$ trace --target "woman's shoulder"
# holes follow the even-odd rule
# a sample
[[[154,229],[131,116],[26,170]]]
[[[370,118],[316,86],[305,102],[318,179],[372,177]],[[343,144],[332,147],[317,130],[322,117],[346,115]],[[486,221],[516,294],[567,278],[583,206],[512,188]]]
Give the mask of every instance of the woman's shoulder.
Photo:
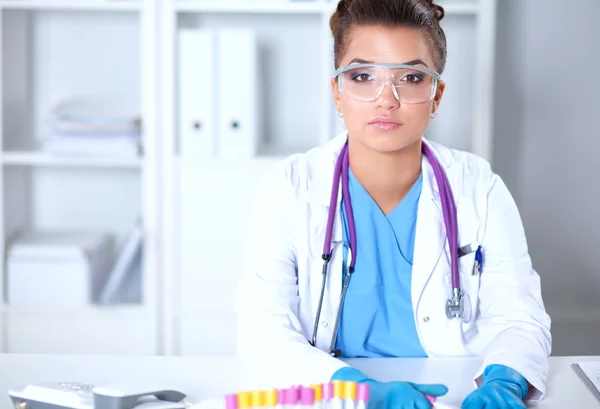
[[[489,188],[493,183],[497,176],[494,172],[489,161],[471,152],[455,148],[451,148],[441,143],[425,140],[427,144],[433,152],[445,171],[451,184],[458,189],[465,188],[471,191],[473,187]]]
[[[452,148],[442,143],[432,141],[424,138],[424,142],[428,145],[445,168],[452,168],[477,171],[491,171],[491,167],[490,162],[480,156],[466,150],[456,148]]]
[[[321,145],[317,146],[306,151],[292,154],[288,156],[278,163],[270,176],[276,179],[279,184],[282,184],[292,189],[299,194],[309,192],[320,187],[320,186],[325,179],[329,180],[328,174],[332,176],[338,156],[345,142],[345,135],[339,135],[334,138]]]

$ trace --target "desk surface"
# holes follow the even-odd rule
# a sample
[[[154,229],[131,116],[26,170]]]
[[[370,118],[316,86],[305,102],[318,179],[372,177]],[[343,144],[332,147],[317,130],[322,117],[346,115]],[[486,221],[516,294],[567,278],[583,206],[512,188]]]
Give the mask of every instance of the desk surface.
[[[94,384],[135,384],[173,386],[187,393],[191,401],[220,397],[226,393],[261,387],[240,361],[234,358],[95,356],[73,356],[0,354],[0,392],[6,397],[0,397],[0,409],[11,407],[7,392],[9,388],[40,382],[72,381]],[[351,365],[380,380],[402,379],[415,382],[444,383],[451,390],[442,401],[458,406],[462,400],[473,388],[472,375],[478,368],[480,360],[459,358],[439,359],[426,358],[422,359],[353,359],[348,361]],[[565,409],[577,402],[577,407],[585,408],[600,407],[600,402],[572,368],[571,363],[586,361],[600,361],[600,355],[579,357],[551,357],[547,396],[536,406],[546,409]]]

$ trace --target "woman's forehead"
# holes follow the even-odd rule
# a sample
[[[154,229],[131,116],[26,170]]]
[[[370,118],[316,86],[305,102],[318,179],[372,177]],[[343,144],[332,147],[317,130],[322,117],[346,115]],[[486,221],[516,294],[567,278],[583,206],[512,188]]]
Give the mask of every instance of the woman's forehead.
[[[428,43],[426,34],[419,30],[405,27],[391,28],[377,26],[366,26],[353,26],[348,32],[348,37],[346,41],[345,54],[342,58],[341,65],[348,65],[354,58],[377,63],[394,63],[399,64],[415,60],[422,60],[430,68],[434,67],[434,61]]]

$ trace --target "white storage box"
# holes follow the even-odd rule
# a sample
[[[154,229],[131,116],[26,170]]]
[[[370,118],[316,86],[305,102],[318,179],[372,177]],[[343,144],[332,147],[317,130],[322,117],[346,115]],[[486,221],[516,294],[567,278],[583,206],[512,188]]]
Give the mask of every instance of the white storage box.
[[[96,233],[46,231],[44,232],[31,232],[17,237],[9,247],[7,258],[7,302],[12,306],[33,307],[45,306],[52,307],[70,307],[87,306],[95,302],[105,283],[112,264],[113,252],[113,240],[108,234]]]

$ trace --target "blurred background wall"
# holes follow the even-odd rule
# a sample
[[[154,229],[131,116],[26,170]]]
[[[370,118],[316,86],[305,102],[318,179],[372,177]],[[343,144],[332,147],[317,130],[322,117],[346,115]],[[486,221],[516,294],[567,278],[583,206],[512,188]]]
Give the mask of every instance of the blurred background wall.
[[[600,86],[596,73],[600,64],[600,0],[498,0],[498,15],[494,144],[494,166],[510,188],[521,211],[535,268],[541,276],[546,307],[553,319],[554,355],[600,353],[600,189],[598,163],[600,156],[600,132],[598,128]]]

